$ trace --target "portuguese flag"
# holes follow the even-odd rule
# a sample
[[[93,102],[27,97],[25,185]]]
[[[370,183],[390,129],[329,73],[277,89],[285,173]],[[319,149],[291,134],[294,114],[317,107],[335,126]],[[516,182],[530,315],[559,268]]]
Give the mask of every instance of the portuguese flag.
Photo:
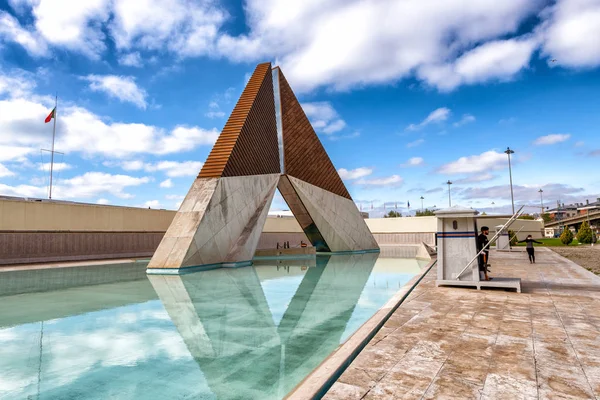
[[[55,115],[56,107],[55,107],[46,118],[45,121],[45,123],[47,123],[51,121],[53,117],[54,119],[55,117]]]

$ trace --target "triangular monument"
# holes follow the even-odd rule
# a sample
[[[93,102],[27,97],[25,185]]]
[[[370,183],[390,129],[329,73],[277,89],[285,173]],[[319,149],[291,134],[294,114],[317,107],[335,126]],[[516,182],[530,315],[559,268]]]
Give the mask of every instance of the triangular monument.
[[[193,185],[189,191],[148,266],[148,273],[161,274],[174,274],[207,268],[250,265],[255,251],[276,189],[278,188],[312,245],[320,252],[378,251],[378,246],[280,69],[271,67],[269,62],[257,66]]]

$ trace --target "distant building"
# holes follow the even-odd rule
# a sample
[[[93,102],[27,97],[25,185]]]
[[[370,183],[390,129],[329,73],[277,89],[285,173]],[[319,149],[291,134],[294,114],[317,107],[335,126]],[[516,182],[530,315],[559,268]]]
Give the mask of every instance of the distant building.
[[[593,212],[600,211],[600,198],[597,198],[595,202],[590,203],[587,199],[585,204],[582,203],[578,204],[577,213],[579,215],[585,215],[589,212]]]
[[[572,217],[577,215],[578,204],[571,204],[567,205],[563,204],[557,207],[546,211],[550,216],[551,220],[561,220]]]

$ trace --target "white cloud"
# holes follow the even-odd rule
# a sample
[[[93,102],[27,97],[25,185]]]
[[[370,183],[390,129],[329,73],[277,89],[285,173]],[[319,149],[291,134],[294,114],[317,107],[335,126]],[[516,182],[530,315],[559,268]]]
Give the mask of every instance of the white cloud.
[[[125,161],[121,163],[121,167],[125,170],[130,171],[142,170],[143,169],[145,165],[142,161],[136,160],[128,160],[130,161]]]
[[[135,78],[128,76],[104,75],[87,75],[89,76],[82,78],[90,82],[90,88],[94,91],[103,92],[114,98],[118,99],[122,102],[129,102],[145,110],[147,106],[147,94],[145,90],[138,87],[135,82]]]
[[[543,136],[536,139],[533,143],[535,145],[550,145],[567,141],[571,138],[571,134],[551,134],[549,135]]]
[[[104,51],[106,47],[104,42],[105,36],[101,28],[101,24],[109,19],[109,7],[112,1],[106,0],[90,0],[82,1],[60,0],[39,0],[30,2],[37,32],[43,37],[45,41],[55,46],[83,53],[91,58],[98,58],[100,53]]]
[[[514,117],[510,117],[508,118],[500,119],[498,123],[502,125],[512,124],[518,120]]]
[[[25,147],[0,145],[0,162],[5,161],[12,161],[23,162],[26,160],[26,156],[34,152],[36,149]]]
[[[488,173],[483,173],[481,174],[474,174],[465,178],[461,179],[453,180],[453,184],[479,183],[482,182],[488,181],[496,178],[496,176],[492,174]]]
[[[149,200],[151,201],[146,201],[143,206],[148,208],[157,209],[161,208],[161,204],[159,200]]]
[[[463,84],[470,84],[481,83],[493,80],[506,81],[511,79],[520,71],[528,66],[533,53],[538,44],[535,38],[531,37],[513,39],[499,40],[485,43],[465,53],[450,64],[430,65],[422,67],[418,73],[419,77],[431,85],[442,91],[450,91]]]
[[[327,134],[331,134],[340,131],[345,128],[346,124],[345,121],[341,120],[342,119],[337,119],[330,124],[326,126],[326,127],[322,129],[323,133]]]
[[[8,168],[1,164],[0,165],[0,178],[3,177],[13,176],[14,174],[13,172],[8,169]]]
[[[142,60],[141,56],[139,52],[134,52],[130,53],[121,55],[118,59],[119,64],[121,65],[133,67],[142,67]]]
[[[22,97],[31,92],[35,88],[36,84],[30,72],[17,69],[14,69],[9,72],[3,72],[0,68],[0,95],[6,95],[11,98],[17,98]]]
[[[567,184],[558,184],[534,185],[513,185],[514,197],[520,201],[535,202],[536,206],[540,200],[538,189],[542,188],[544,192],[544,199],[546,204],[551,204],[551,199],[561,199],[566,202],[569,201],[565,198],[572,198],[572,195],[577,194],[580,196],[584,189],[579,187],[574,187]],[[468,199],[491,199],[497,202],[498,199],[510,201],[511,196],[510,185],[497,185],[490,187],[474,187],[466,188],[461,191],[461,197]]]
[[[420,145],[424,143],[426,141],[423,139],[417,139],[417,140],[407,143],[406,146],[408,148],[412,148]]]
[[[120,54],[131,55],[143,51],[170,52],[177,59],[202,56],[224,57],[230,60],[244,62],[273,59],[278,61],[296,91],[308,91],[324,86],[338,90],[377,84],[385,84],[414,76],[441,90],[451,90],[459,85],[511,79],[529,64],[531,56],[541,46],[543,54],[558,59],[556,64],[568,67],[592,67],[600,64],[600,50],[592,38],[600,37],[600,6],[596,0],[557,0],[555,5],[540,13],[549,2],[544,0],[516,0],[501,2],[493,0],[430,0],[426,2],[387,0],[376,1],[346,0],[303,1],[290,6],[289,0],[248,0],[243,4],[248,32],[233,37],[224,27],[232,19],[225,6],[213,1],[163,0],[92,0],[75,2],[68,0],[30,0],[19,2],[20,15],[32,15],[32,25],[25,26],[5,11],[0,14],[0,38],[21,44],[33,55],[48,55],[48,46],[79,52],[91,58],[98,58],[107,50],[107,33]],[[517,38],[510,36],[522,31],[525,22],[539,15],[544,22]],[[132,65],[139,64],[135,54],[130,60]]]
[[[186,197],[182,195],[176,195],[172,194],[170,195],[166,195],[165,198],[169,200],[182,200]]]
[[[446,164],[439,168],[438,172],[441,174],[453,175],[454,174],[470,174],[484,172],[491,170],[497,170],[506,168],[508,163],[506,154],[490,150],[479,155],[475,155],[466,157],[462,157],[457,160],[450,163]]]
[[[162,188],[171,188],[173,185],[173,183],[171,179],[170,178],[161,182],[159,186]]]
[[[451,114],[451,110],[445,107],[441,107],[431,112],[421,123],[417,124],[411,124],[405,129],[411,131],[415,131],[421,129],[426,126],[432,123],[439,123],[447,120]]]
[[[215,129],[208,130],[197,127],[176,126],[171,132],[155,126],[138,123],[125,123],[108,121],[84,108],[66,105],[58,111],[57,137],[56,148],[63,152],[79,152],[91,155],[106,155],[112,157],[123,157],[129,155],[149,153],[161,155],[193,150],[199,146],[214,144],[220,133]],[[0,155],[4,154],[3,147],[20,148],[21,158],[30,152],[37,152],[41,148],[49,145],[48,127],[41,123],[52,108],[52,100],[33,96],[31,100],[19,99],[0,100]],[[24,148],[31,149],[26,152]]]
[[[60,162],[58,163],[55,162],[53,166],[53,171],[58,172],[66,170],[73,168],[73,166],[69,164]],[[40,171],[50,171],[50,163],[39,163],[37,164],[39,172]]]
[[[461,119],[453,124],[454,127],[459,127],[470,123],[475,122],[476,118],[473,115],[469,114],[464,114]]]
[[[221,118],[225,117],[225,113],[222,111],[210,111],[205,114],[205,116],[212,119],[215,118]]]
[[[475,43],[480,43],[516,32],[522,22],[539,11],[544,4],[541,0],[518,0],[503,2],[488,0],[472,1],[467,4],[462,0],[433,0],[425,2],[388,0],[373,2],[350,0],[343,2],[334,0],[298,2],[292,7],[287,0],[247,0],[246,7],[249,17],[250,34],[233,37],[225,34],[218,40],[219,50],[231,59],[242,60],[258,60],[275,53],[292,85],[299,90],[310,90],[320,86],[328,86],[341,90],[356,86],[394,81],[408,76],[425,66],[442,64],[450,62]]]
[[[400,186],[403,182],[403,178],[398,175],[391,175],[393,176],[378,178],[366,179],[362,178],[354,182],[354,183],[358,185],[373,186],[383,186],[381,187],[390,186]]]
[[[338,171],[339,174],[342,179],[351,180],[362,178],[366,176],[368,176],[372,174],[373,170],[372,168],[364,167],[360,167],[352,170],[348,170],[344,168],[340,168]]]
[[[152,50],[169,50],[181,56],[198,56],[207,54],[211,51],[219,29],[226,19],[226,12],[218,8],[211,1],[191,2],[184,0],[158,0],[154,1],[122,0],[114,3],[114,18],[109,28],[118,49],[128,49],[134,47]]]
[[[45,41],[40,38],[38,34],[22,27],[16,18],[9,14],[3,11],[0,11],[0,39],[4,38],[4,39],[15,42],[24,47],[27,51],[27,52],[33,56],[44,56],[48,54],[48,49]]]
[[[135,197],[125,191],[128,187],[134,187],[147,183],[151,180],[145,176],[141,178],[124,175],[113,175],[100,172],[86,172],[85,174],[68,179],[61,179],[53,187],[53,194],[56,199],[84,199],[96,197],[101,194],[109,194],[124,199],[129,199]],[[48,188],[40,186],[25,185],[11,186],[0,183],[0,194],[29,197],[46,197]]]
[[[329,102],[310,102],[306,103],[302,103],[302,107],[305,113],[310,120],[314,129],[329,135],[340,131],[346,127],[346,124],[344,120],[340,118],[337,112]]]
[[[575,147],[581,147],[585,145],[585,142],[583,141],[579,141],[575,143]]]
[[[182,151],[187,151],[201,145],[205,145],[212,146],[216,141],[220,133],[216,129],[208,130],[196,127],[191,127],[179,126],[172,130],[170,135],[163,135],[160,139],[158,145],[157,154],[163,154],[176,153]]]
[[[414,76],[441,90],[451,90],[459,85],[511,79],[529,64],[531,56],[541,45],[544,55],[558,59],[557,65],[568,67],[592,67],[600,64],[600,50],[592,38],[600,36],[600,6],[596,0],[557,0],[555,5],[540,13],[549,2],[544,0],[516,0],[501,2],[493,0],[430,0],[425,2],[388,0],[374,1],[346,0],[303,1],[290,5],[289,0],[248,0],[243,4],[248,32],[233,37],[224,27],[232,19],[225,6],[213,1],[163,0],[92,0],[75,2],[68,0],[30,0],[19,2],[20,15],[32,15],[31,25],[25,26],[5,11],[0,14],[0,38],[22,44],[31,55],[48,55],[48,46],[79,52],[91,58],[98,58],[107,50],[108,35],[120,54],[135,54],[140,51],[169,52],[177,59],[202,56],[221,57],[243,62],[271,59],[278,61],[296,91],[308,91],[324,86],[338,90],[377,84],[385,84]],[[544,22],[518,38],[510,36],[522,31],[525,22],[539,15]],[[132,56],[131,63],[138,64],[137,56]]]
[[[105,205],[110,204],[110,201],[107,199],[101,198],[97,200],[96,203],[101,205]]]
[[[555,64],[551,61],[549,65],[558,65],[566,67],[594,67],[600,65],[600,47],[594,38],[600,37],[600,2],[596,0],[558,0],[554,6],[547,12],[547,19],[540,30],[544,42],[542,47],[544,55],[556,60]]]
[[[359,137],[361,135],[359,131],[353,131],[355,132],[349,134],[343,135],[330,135],[329,134],[328,139],[332,141],[336,141],[344,139],[351,139]]]
[[[203,166],[203,162],[191,161],[178,162],[176,161],[160,161],[156,163],[147,163],[137,160],[129,160],[131,161],[115,162],[108,161],[103,164],[106,166],[119,166],[125,170],[130,171],[134,171],[143,170],[147,172],[155,172],[159,171],[164,172],[167,176],[172,178],[176,177],[197,176]],[[168,179],[161,183],[161,187],[172,187],[170,186],[162,186],[168,181],[172,185],[171,179]]]
[[[404,164],[402,165],[405,167],[410,167],[419,166],[424,164],[424,159],[421,157],[412,157]]]
[[[189,161],[182,162],[168,161],[162,161],[155,164],[146,165],[145,170],[150,172],[155,171],[164,171],[167,176],[172,177],[195,176],[199,173],[203,165],[203,162]]]

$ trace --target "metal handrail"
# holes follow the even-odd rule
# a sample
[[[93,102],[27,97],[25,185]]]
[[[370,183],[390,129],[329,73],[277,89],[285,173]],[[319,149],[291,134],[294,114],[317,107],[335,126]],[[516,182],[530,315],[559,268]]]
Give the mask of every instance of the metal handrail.
[[[455,280],[460,280],[461,276],[467,269],[479,256],[481,254],[499,237],[500,233],[514,222],[517,218],[523,214],[524,206],[521,206],[517,212],[505,223],[500,230],[498,230],[494,236],[477,254],[463,269],[457,276]]]

